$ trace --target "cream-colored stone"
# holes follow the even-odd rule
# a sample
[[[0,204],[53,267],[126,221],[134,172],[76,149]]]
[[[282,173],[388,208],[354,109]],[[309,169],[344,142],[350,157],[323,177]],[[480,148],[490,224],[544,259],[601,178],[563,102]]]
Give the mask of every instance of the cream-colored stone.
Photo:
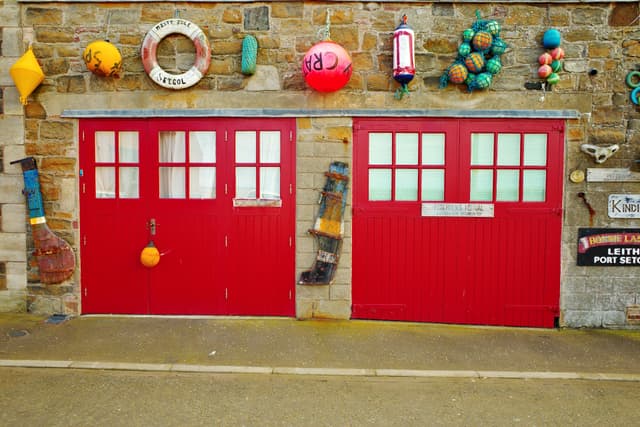
[[[6,173],[11,174],[18,174],[22,172],[20,165],[17,163],[11,164],[11,162],[22,159],[26,157],[24,145],[9,145],[4,147],[3,154],[3,169]]]
[[[21,191],[24,187],[22,175],[4,175],[0,174],[0,203],[15,203],[13,204],[25,203],[25,198]]]
[[[18,27],[3,27],[2,30],[2,52],[3,56],[12,57],[20,57],[24,53],[23,44],[23,40],[22,29]]]
[[[351,302],[347,300],[319,300],[313,314],[314,318],[343,319],[351,319]]]
[[[0,260],[22,262],[26,261],[26,252],[27,248],[26,243],[26,237],[24,233],[12,233],[0,232]]]
[[[24,137],[25,133],[24,128],[24,118],[20,116],[6,115],[0,115],[0,129],[2,129],[2,136],[0,139],[0,146],[7,145],[20,145],[24,144]]]
[[[6,262],[6,270],[7,288],[14,290],[26,289],[27,285],[26,262]]]
[[[26,213],[26,204],[0,204],[1,211],[0,224],[0,232],[15,233],[25,233],[27,220]]]
[[[26,298],[26,292],[21,290],[6,290],[1,292],[0,293],[0,312],[8,313],[9,312],[15,312],[19,313],[27,311]]]
[[[261,65],[257,65],[255,74],[250,77],[245,88],[248,91],[276,91],[281,90],[281,86],[279,74],[277,69],[275,66]]]

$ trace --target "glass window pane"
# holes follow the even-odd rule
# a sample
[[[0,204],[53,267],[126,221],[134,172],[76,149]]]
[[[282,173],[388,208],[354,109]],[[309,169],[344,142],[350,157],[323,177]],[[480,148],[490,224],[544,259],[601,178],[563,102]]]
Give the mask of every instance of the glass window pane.
[[[421,199],[424,201],[440,201],[444,200],[444,170],[438,169],[433,169],[431,170],[422,170],[422,190]]]
[[[121,167],[119,170],[119,197],[127,199],[135,199],[139,198],[139,167]]]
[[[546,195],[546,171],[542,170],[525,170],[523,177],[523,201],[545,201]]]
[[[186,159],[185,144],[185,132],[163,131],[159,133],[159,162],[178,163],[184,163]]]
[[[369,200],[374,201],[391,200],[391,169],[369,169]]]
[[[422,165],[445,165],[445,134],[441,133],[437,134],[426,134],[422,134],[423,141],[422,142]]]
[[[497,170],[496,195],[496,201],[518,201],[519,197],[519,170]]]
[[[418,134],[410,133],[396,133],[396,164],[401,165],[418,165]]]
[[[256,163],[256,131],[238,131],[236,134],[236,142],[235,151],[236,163]]]
[[[260,162],[265,163],[280,163],[280,131],[261,131],[260,134]]]
[[[547,148],[547,134],[524,134],[524,159],[523,164],[526,166],[546,166]]]
[[[494,138],[493,134],[471,134],[471,165],[493,165],[493,145]]]
[[[260,170],[260,199],[280,199],[280,167],[262,167]]]
[[[216,199],[216,167],[193,167],[189,169],[189,198],[194,199]]]
[[[95,132],[95,162],[110,163],[115,162],[115,136],[114,132]]]
[[[520,134],[498,134],[498,141],[497,164],[500,165],[516,166],[520,165]]]
[[[491,201],[493,198],[493,170],[471,170],[470,183],[470,201]]]
[[[418,184],[418,171],[415,169],[396,169],[395,194],[395,200],[404,201],[413,201],[417,200]]]
[[[115,167],[95,167],[95,178],[96,198],[115,198]]]
[[[392,133],[369,133],[369,165],[390,165],[392,161]]]
[[[126,163],[138,163],[139,159],[138,132],[136,131],[129,131],[125,132],[119,132],[119,162]]]
[[[236,167],[236,198],[247,199],[256,199],[256,168],[252,167]]]
[[[192,163],[216,163],[216,132],[210,131],[194,131],[189,133],[189,161]]]
[[[171,199],[180,198],[185,198],[185,168],[181,167],[159,167],[160,194],[160,198],[167,198]]]

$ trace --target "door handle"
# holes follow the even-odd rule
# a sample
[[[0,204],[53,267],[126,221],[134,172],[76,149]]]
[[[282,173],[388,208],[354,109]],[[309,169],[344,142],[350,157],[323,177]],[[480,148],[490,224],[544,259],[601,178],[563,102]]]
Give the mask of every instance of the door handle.
[[[156,222],[155,218],[151,218],[146,224],[148,229],[149,229],[150,233],[151,236],[155,236],[156,232]]]

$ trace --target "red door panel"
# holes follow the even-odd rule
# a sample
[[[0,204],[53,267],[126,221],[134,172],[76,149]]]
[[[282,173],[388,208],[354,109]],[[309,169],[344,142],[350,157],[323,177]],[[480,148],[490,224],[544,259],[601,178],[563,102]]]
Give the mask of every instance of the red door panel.
[[[292,239],[294,227],[294,120],[269,121],[205,119],[83,120],[80,125],[81,193],[81,256],[82,312],[90,313],[294,315],[294,252]],[[243,202],[254,207],[235,208],[234,132],[240,125],[245,129],[277,129],[282,138],[277,142],[271,133],[270,148],[279,144],[280,156],[277,164],[267,163],[256,167],[279,167],[280,198],[277,207],[262,203],[255,194]],[[151,269],[142,266],[139,260],[140,252],[151,239],[162,255],[159,264]]]
[[[562,122],[542,120],[397,120],[387,122],[362,119],[355,121],[353,251],[353,317],[359,318],[476,324],[553,327],[558,312],[559,294],[563,142]],[[410,162],[399,145],[402,139],[397,134],[402,132],[418,134],[420,154],[429,147],[423,135],[432,132],[444,135],[443,163],[420,160]],[[424,200],[432,195],[422,192],[422,186],[428,186],[428,180],[418,181],[416,197],[409,201],[402,188],[401,176],[404,170],[429,171],[444,168],[441,200]],[[423,216],[421,210],[424,204],[441,207],[456,204],[491,207],[494,215]],[[394,132],[392,153],[383,160],[370,153],[371,133]],[[380,186],[371,170],[392,170],[391,190],[378,200],[370,192],[369,186]],[[495,151],[477,151],[483,139]],[[491,199],[478,200],[485,190]],[[471,140],[477,140],[478,144],[472,151]],[[547,192],[540,197],[538,186]]]

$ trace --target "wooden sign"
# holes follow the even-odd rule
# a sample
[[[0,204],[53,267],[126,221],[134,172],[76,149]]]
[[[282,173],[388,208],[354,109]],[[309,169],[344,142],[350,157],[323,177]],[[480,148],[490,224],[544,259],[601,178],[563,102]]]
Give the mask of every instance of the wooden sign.
[[[612,218],[640,218],[640,195],[622,194],[610,194],[608,198],[608,216]]]
[[[587,168],[587,182],[640,182],[640,172],[634,172],[627,168]]]

